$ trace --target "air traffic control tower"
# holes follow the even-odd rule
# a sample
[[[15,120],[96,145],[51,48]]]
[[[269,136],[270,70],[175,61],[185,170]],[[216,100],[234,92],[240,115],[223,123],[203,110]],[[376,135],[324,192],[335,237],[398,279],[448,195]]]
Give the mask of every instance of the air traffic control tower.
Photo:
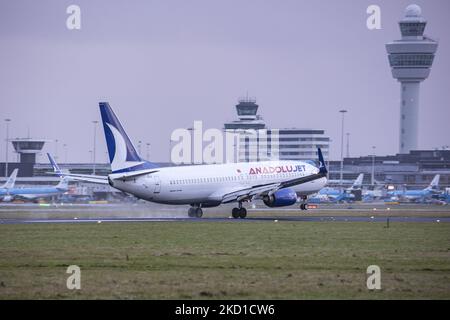
[[[29,163],[34,165],[36,162],[36,156],[42,149],[44,145],[47,140],[40,139],[22,138],[10,139],[12,143],[15,150],[20,156],[20,163]]]
[[[412,150],[417,150],[418,144],[418,128],[419,94],[420,82],[424,80],[429,76],[431,68],[438,45],[437,41],[432,40],[424,35],[424,30],[427,22],[422,16],[421,8],[417,5],[413,4],[407,7],[405,11],[405,16],[399,23],[402,38],[386,44],[386,47],[393,77],[401,83],[401,108],[400,131],[400,153],[404,154],[408,153]]]

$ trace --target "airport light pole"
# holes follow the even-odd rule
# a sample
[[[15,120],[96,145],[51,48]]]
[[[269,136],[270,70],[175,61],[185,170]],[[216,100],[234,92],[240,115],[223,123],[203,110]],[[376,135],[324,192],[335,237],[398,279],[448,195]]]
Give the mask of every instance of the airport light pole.
[[[333,141],[332,139],[329,139],[328,152],[328,161],[327,165],[329,170],[330,170],[331,166],[330,168],[331,150],[331,145]],[[329,172],[328,173],[328,178],[329,176]]]
[[[67,144],[63,144],[64,154],[64,162],[67,163]]]
[[[340,186],[342,189],[343,177],[343,157],[344,139],[344,121],[345,113],[347,113],[347,110],[344,109],[339,111],[342,115],[341,134],[341,152],[340,175]]]
[[[146,145],[147,146],[146,151],[146,157],[148,161],[150,159],[150,155],[149,151],[150,147],[150,143],[147,142]]]
[[[11,121],[12,120],[8,118],[3,120],[6,122],[6,145],[5,152],[6,150],[5,158],[6,156],[5,167],[5,178],[9,177],[8,176],[8,153],[9,131],[9,124]]]
[[[349,150],[350,146],[350,133],[346,133],[347,140],[346,143],[346,157],[349,158],[350,156],[350,151],[349,153],[350,149]]]
[[[375,183],[375,152],[376,146],[372,146],[372,166],[371,183],[373,187]]]
[[[93,145],[93,175],[97,174],[96,173],[96,129],[98,122],[99,121],[96,120],[92,121],[94,128]]]
[[[59,159],[58,154],[58,139],[55,139],[55,157],[54,157],[56,162],[58,162]]]

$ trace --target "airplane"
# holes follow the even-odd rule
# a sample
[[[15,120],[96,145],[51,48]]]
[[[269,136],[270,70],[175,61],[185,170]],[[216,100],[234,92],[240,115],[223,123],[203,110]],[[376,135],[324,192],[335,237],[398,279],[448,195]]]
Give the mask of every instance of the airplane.
[[[352,191],[359,190],[362,188],[362,184],[364,176],[361,172],[350,187],[344,190],[341,190],[329,187],[321,189],[316,195],[310,199],[314,202],[341,202],[345,201],[348,202],[353,201],[355,197]]]
[[[35,200],[37,199],[50,197],[65,193],[68,191],[68,184],[69,178],[62,177],[59,168],[55,169],[55,173],[60,174],[61,178],[60,182],[56,186],[40,187],[13,188],[7,189],[7,200],[3,199],[3,201],[11,201],[15,199],[31,200]],[[2,190],[0,190],[0,197],[2,194]]]
[[[362,195],[364,203],[365,202],[370,202],[375,200],[380,199],[386,196],[387,189],[385,184],[380,182],[376,180],[374,180],[374,182],[373,189],[366,188],[368,189],[363,190]]]
[[[0,187],[0,199],[3,201],[8,202],[12,200],[12,198],[8,191],[13,188],[14,188],[14,186],[18,172],[18,168],[14,169],[10,176],[7,180],[4,185]]]
[[[434,195],[439,193],[439,184],[440,176],[438,173],[432,180],[430,184],[426,188],[419,190],[404,190],[388,191],[387,196],[392,200],[405,200],[411,202],[425,201],[425,200],[429,199]]]
[[[161,167],[140,157],[108,102],[100,102],[99,107],[112,171],[108,176],[84,175],[68,173],[59,173],[64,176],[77,180],[104,184],[108,184],[114,188],[148,201],[163,204],[190,205],[187,216],[201,218],[203,214],[202,209],[218,206],[222,204],[236,202],[238,206],[232,209],[232,215],[235,219],[239,218],[244,219],[247,215],[247,210],[242,204],[260,198],[268,207],[282,207],[296,204],[298,197],[302,200],[300,209],[307,210],[307,196],[316,193],[326,185],[327,179],[327,171],[321,150],[318,148],[319,167],[304,161],[271,161],[240,163],[180,166],[176,167]]]

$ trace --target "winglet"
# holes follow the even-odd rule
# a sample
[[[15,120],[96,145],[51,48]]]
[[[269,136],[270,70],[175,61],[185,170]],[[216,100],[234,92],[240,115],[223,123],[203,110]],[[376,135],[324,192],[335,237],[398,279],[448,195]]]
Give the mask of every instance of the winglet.
[[[60,175],[61,177],[63,174],[63,172],[62,171],[53,158],[48,152],[47,155],[51,164],[53,168],[55,173]]]
[[[327,168],[326,167],[322,152],[320,148],[318,148],[319,166],[319,173],[326,175],[328,172]]]

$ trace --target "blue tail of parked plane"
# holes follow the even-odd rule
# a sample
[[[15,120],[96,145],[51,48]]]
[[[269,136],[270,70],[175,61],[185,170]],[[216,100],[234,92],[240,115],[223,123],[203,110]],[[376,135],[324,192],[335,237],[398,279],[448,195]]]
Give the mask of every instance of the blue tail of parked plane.
[[[119,173],[136,171],[155,168],[158,166],[142,159],[137,152],[118,119],[114,113],[108,102],[100,102],[99,104],[108,151],[112,173]]]
[[[322,152],[320,148],[318,148],[319,166],[319,173],[326,175],[328,172],[327,168],[326,167]]]

